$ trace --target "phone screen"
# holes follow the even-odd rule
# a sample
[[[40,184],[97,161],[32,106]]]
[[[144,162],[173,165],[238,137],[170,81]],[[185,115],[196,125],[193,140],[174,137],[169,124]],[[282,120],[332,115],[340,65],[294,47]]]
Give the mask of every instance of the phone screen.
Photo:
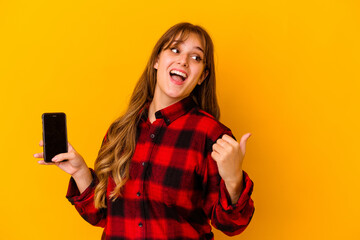
[[[43,131],[44,153],[44,162],[50,162],[53,157],[60,153],[65,153],[68,151],[67,144],[66,116],[65,113],[45,113],[42,115],[43,127]]]

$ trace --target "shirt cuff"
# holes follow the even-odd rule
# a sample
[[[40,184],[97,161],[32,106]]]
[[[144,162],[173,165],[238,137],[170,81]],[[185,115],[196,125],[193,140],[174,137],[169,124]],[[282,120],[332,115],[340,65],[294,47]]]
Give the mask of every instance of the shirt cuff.
[[[96,184],[97,182],[97,178],[93,169],[90,168],[90,169],[93,179],[90,185],[86,188],[84,192],[80,194],[79,190],[75,181],[72,177],[70,179],[67,192],[66,197],[71,203],[73,205],[76,203],[86,200],[87,198],[91,196],[95,189]]]
[[[224,211],[229,212],[233,211],[234,209],[239,210],[239,211],[245,207],[249,200],[251,196],[253,189],[253,183],[246,172],[244,170],[243,172],[243,187],[242,192],[238,200],[235,204],[232,204],[232,202],[229,194],[226,188],[225,182],[221,179],[220,186],[220,198],[219,200],[222,207]]]

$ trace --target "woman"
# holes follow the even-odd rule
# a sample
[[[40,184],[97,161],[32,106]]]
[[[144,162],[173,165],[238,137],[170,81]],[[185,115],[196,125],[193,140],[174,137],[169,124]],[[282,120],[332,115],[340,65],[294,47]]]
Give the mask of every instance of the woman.
[[[219,122],[219,109],[216,98],[214,65],[212,40],[203,28],[187,23],[180,23],[170,28],[159,40],[155,46],[148,63],[134,90],[129,106],[125,114],[117,119],[109,128],[97,157],[94,170],[88,168],[82,157],[69,145],[68,153],[59,154],[52,159],[53,163],[72,176],[69,186],[67,197],[85,220],[94,225],[104,227],[103,239],[213,239],[210,223],[228,235],[236,235],[244,230],[252,218],[254,207],[251,197],[253,183],[242,169],[242,163],[245,152],[245,144],[250,134],[245,134],[238,144],[233,138],[230,130]],[[34,157],[41,158],[43,153],[37,153]],[[40,164],[47,164],[42,160]]]

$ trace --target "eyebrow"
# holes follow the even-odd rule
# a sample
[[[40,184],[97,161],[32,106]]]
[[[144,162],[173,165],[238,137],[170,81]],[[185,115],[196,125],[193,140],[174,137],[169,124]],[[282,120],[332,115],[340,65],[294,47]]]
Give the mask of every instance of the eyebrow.
[[[169,44],[169,47],[173,45],[177,45],[184,42],[185,41],[179,40],[173,40],[172,43]],[[204,54],[204,50],[200,47],[198,46],[194,47],[199,50]]]
[[[198,49],[203,53],[204,53],[204,50],[200,47],[195,47]]]

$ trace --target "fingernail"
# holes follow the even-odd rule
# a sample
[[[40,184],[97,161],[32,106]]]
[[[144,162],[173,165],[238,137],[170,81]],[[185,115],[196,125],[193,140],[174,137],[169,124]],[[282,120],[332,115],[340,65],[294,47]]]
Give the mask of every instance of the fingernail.
[[[58,160],[57,159],[57,157],[55,157],[51,160],[54,161]]]

